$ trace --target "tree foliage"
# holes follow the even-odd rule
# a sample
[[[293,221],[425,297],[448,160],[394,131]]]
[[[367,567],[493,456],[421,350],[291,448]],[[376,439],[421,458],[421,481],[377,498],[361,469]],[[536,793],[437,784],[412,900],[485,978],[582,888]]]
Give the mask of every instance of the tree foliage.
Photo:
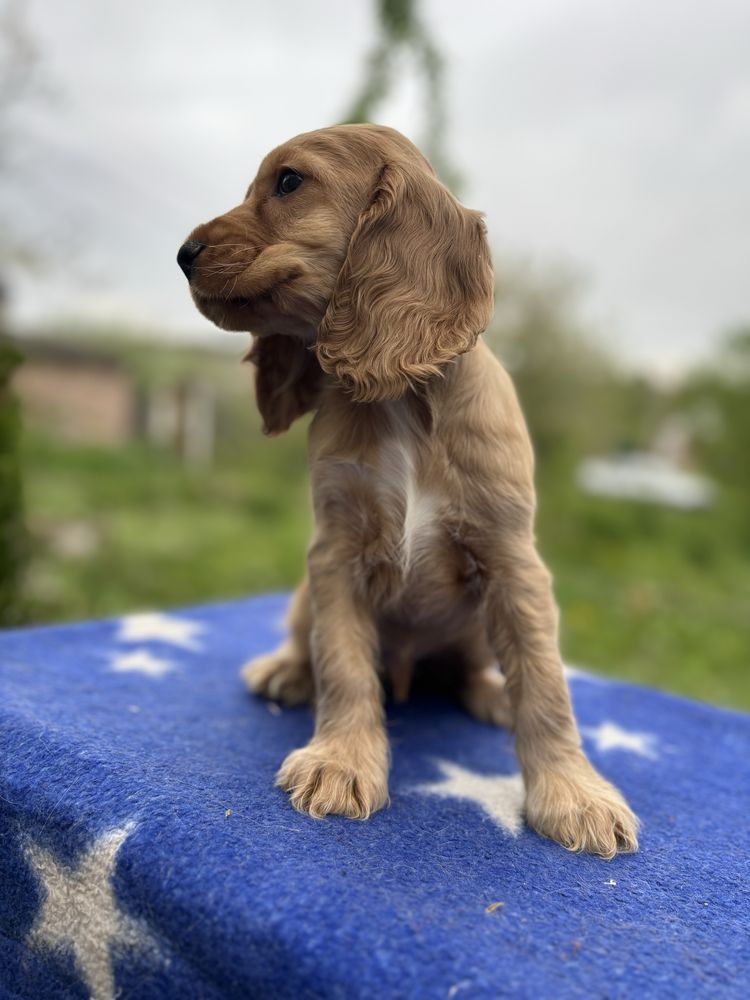
[[[458,176],[445,151],[446,118],[444,80],[444,62],[424,21],[419,14],[417,0],[377,0],[379,37],[368,56],[362,84],[344,117],[344,123],[372,122],[376,111],[394,87],[398,58],[403,55],[413,55],[422,78],[425,97],[425,127],[421,142],[423,150],[444,182],[455,190],[459,182]]]
[[[16,350],[0,332],[0,625],[14,623],[19,613],[17,594],[24,553],[24,534],[22,521],[21,484],[18,450],[19,426],[19,412],[17,403],[12,394],[10,383],[12,374],[20,359]]]
[[[556,464],[561,460],[572,460],[591,453],[642,444],[652,429],[656,406],[655,393],[644,379],[630,379],[619,371],[616,364],[579,317],[576,306],[576,283],[569,274],[539,270],[501,262],[498,271],[495,317],[486,337],[514,379],[540,464]]]
[[[15,622],[19,614],[18,586],[25,552],[25,537],[22,521],[21,482],[19,462],[19,409],[11,390],[11,377],[20,360],[20,355],[9,341],[0,324],[0,625]],[[13,166],[10,152],[15,132],[15,116],[20,100],[31,88],[35,63],[34,48],[25,24],[23,7],[19,0],[11,0],[0,7],[0,170],[7,171]],[[28,251],[4,218],[0,217],[0,311],[2,309],[5,290],[2,273],[11,264],[27,260]]]
[[[750,491],[750,326],[743,326],[730,331],[724,337],[714,363],[697,369],[686,381],[678,395],[677,401],[691,423],[701,464],[719,480],[731,486]]]

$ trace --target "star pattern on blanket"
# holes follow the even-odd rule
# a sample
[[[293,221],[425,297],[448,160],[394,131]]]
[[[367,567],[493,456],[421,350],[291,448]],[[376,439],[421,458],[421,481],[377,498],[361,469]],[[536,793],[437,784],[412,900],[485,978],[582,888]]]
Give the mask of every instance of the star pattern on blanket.
[[[206,629],[201,623],[161,613],[148,612],[129,615],[121,619],[117,637],[120,642],[132,642],[159,641],[193,651],[201,649],[203,644],[197,639]]]
[[[626,750],[647,758],[657,759],[655,736],[647,733],[625,730],[616,724],[609,721],[605,721],[596,727],[581,727],[582,734],[593,741],[599,751]]]
[[[437,760],[436,763],[443,776],[442,780],[417,786],[415,790],[426,794],[457,798],[474,802],[499,826],[513,836],[518,834],[522,826],[522,816],[525,794],[525,790],[521,774],[505,775],[486,775],[474,772],[449,761]]]
[[[120,652],[112,654],[110,658],[110,670],[119,673],[140,673],[147,676],[159,678],[176,669],[171,661],[155,656],[146,649],[136,649],[128,652]]]
[[[122,827],[105,832],[96,839],[79,861],[77,867],[71,868],[55,859],[48,851],[33,843],[26,845],[26,856],[43,890],[45,898],[40,912],[27,938],[27,944],[33,948],[72,951],[76,968],[94,1000],[115,1000],[115,987],[112,966],[112,952],[127,949],[154,953],[158,950],[146,927],[120,910],[113,891],[112,880],[117,856],[122,845],[135,826],[129,823]]]
[[[592,683],[601,684],[603,679],[579,667],[571,665],[565,665],[563,669],[566,680],[583,680]]]

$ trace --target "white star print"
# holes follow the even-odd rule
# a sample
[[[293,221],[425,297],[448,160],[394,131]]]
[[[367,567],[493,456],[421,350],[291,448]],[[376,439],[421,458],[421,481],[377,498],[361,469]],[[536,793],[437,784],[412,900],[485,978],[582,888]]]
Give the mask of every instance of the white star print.
[[[146,649],[137,649],[130,652],[112,654],[110,658],[110,668],[115,672],[137,672],[153,677],[161,677],[175,669],[174,664],[170,661],[154,656]]]
[[[603,678],[584,670],[581,668],[569,665],[564,666],[564,674],[568,680],[584,680],[592,683],[599,684],[604,682]]]
[[[628,731],[609,721],[605,721],[597,727],[582,728],[581,732],[596,743],[598,751],[608,751],[614,749],[628,750],[647,758],[656,759],[657,755],[655,748],[656,739],[653,735],[645,733]]]
[[[287,613],[286,611],[277,617],[273,623],[273,628],[278,635],[287,635],[289,628],[287,618]]]
[[[78,973],[85,982],[93,1000],[115,1000],[115,987],[112,966],[112,951],[126,948],[157,953],[156,945],[143,924],[118,910],[111,882],[118,851],[135,825],[130,823],[99,836],[74,869],[67,867],[38,845],[31,843],[26,846],[26,855],[45,894],[43,906],[27,939],[29,947],[72,950]]]
[[[489,817],[511,835],[516,836],[522,827],[522,816],[525,794],[523,780],[521,774],[507,775],[482,775],[465,769],[454,763],[442,760],[435,761],[444,776],[442,781],[417,786],[416,790],[428,794],[465,799],[473,802],[480,806]]]
[[[156,640],[175,645],[193,651],[201,649],[201,644],[196,638],[206,630],[200,623],[160,613],[141,613],[127,616],[121,619],[117,639],[126,642],[138,642]]]

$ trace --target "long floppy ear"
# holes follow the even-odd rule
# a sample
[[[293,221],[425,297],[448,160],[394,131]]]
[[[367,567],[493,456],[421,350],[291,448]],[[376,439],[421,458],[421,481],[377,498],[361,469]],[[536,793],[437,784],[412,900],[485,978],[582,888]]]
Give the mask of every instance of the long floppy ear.
[[[280,335],[271,335],[256,338],[243,359],[254,364],[256,368],[256,401],[263,420],[263,433],[273,435],[286,431],[294,420],[315,407],[323,375],[320,365],[314,353],[301,342],[290,336]]]
[[[463,208],[434,175],[427,163],[407,161],[386,164],[380,172],[372,201],[358,220],[329,305],[319,328],[316,347],[321,366],[347,387],[355,400],[366,402],[399,397],[409,388],[439,372],[443,364],[470,349],[491,319],[493,304],[493,276],[484,223],[479,213]]]

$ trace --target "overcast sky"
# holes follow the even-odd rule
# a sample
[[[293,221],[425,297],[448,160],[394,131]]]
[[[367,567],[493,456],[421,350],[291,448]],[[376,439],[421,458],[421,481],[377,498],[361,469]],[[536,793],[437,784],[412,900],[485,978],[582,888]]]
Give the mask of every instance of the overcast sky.
[[[465,179],[462,201],[485,212],[498,265],[507,256],[569,267],[584,277],[581,306],[604,340],[631,363],[660,372],[678,368],[705,354],[726,326],[750,318],[750,4],[745,0],[686,3],[682,0],[424,0],[423,9],[447,62],[451,156]],[[187,335],[223,336],[195,312],[173,257],[191,227],[235,205],[268,149],[297,133],[332,123],[343,113],[361,77],[363,59],[375,36],[372,0],[285,1],[191,0],[28,0],[28,22],[41,57],[40,72],[55,100],[38,99],[22,110],[15,176],[5,177],[3,203],[19,231],[44,247],[45,268],[15,284],[12,310],[17,321],[39,327],[72,317],[134,323]],[[407,62],[396,95],[383,106],[379,120],[420,139],[420,92]]]

